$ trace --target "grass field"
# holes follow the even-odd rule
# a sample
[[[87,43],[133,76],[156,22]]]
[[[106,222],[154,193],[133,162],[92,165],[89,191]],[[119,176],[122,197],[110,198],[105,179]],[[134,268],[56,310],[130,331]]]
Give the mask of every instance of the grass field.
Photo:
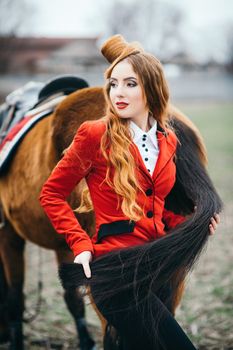
[[[189,116],[201,131],[207,147],[209,159],[209,172],[218,191],[224,202],[224,211],[221,215],[221,222],[215,235],[210,237],[208,246],[188,280],[185,294],[175,317],[189,335],[197,347],[201,350],[228,350],[233,349],[233,273],[232,265],[233,257],[233,221],[232,217],[233,207],[233,104],[198,104],[184,103],[175,105]],[[25,325],[25,329],[27,349],[77,349],[75,328],[70,315],[66,309],[62,297],[63,293],[57,278],[57,270],[53,253],[28,244],[31,249],[27,249],[27,269],[25,293],[27,297],[27,309],[33,313],[36,302],[36,284],[38,276],[38,265],[41,264],[44,284],[41,312],[36,320]],[[101,334],[97,320],[88,306],[88,319],[92,333],[98,342],[98,350],[101,350],[100,342]],[[39,258],[39,251],[42,256],[42,263]]]
[[[215,235],[210,237],[207,250],[203,255],[190,277],[187,285],[187,289],[181,306],[177,314],[177,318],[186,329],[193,340],[201,349],[233,349],[233,272],[232,268],[233,256],[233,220],[232,216],[233,210],[233,139],[232,135],[233,127],[233,104],[224,104],[220,105],[214,103],[210,105],[179,105],[178,107],[189,116],[198,127],[202,134],[207,147],[209,163],[208,169],[212,179],[224,203],[224,210],[221,216],[221,222]]]

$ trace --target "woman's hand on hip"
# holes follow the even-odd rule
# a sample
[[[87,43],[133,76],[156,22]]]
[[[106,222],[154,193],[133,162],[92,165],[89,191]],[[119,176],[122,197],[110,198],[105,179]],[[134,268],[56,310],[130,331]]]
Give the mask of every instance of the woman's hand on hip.
[[[79,254],[75,257],[74,262],[75,263],[81,264],[83,267],[84,272],[86,277],[89,278],[91,277],[91,272],[90,265],[89,265],[92,260],[92,253],[89,251],[83,251],[83,252]]]

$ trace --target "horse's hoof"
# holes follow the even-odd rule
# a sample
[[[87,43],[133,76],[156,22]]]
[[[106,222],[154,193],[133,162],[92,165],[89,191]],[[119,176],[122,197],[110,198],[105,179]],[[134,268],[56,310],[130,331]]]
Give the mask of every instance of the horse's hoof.
[[[5,332],[0,332],[0,344],[3,344],[9,342],[10,338],[10,336],[9,331],[3,331]]]
[[[97,350],[97,348],[95,344],[93,347],[87,349],[90,350]]]
[[[24,346],[22,328],[22,322],[12,322],[12,324],[10,326],[10,345],[9,350],[24,350]]]
[[[88,339],[84,342],[80,343],[80,350],[97,350],[95,343],[92,339]]]
[[[80,350],[97,350],[96,345],[92,346],[80,346]]]

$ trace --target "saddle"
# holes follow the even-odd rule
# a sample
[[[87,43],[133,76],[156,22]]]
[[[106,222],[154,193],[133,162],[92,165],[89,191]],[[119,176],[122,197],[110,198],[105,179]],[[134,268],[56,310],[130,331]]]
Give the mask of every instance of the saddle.
[[[0,175],[6,168],[16,147],[23,137],[34,124],[41,119],[52,113],[58,104],[68,95],[75,91],[89,86],[87,82],[83,79],[75,76],[66,75],[57,77],[46,83],[31,81],[19,89],[14,91],[6,97],[5,103],[0,108]]]
[[[14,126],[19,123],[22,119],[28,115],[35,115],[42,112],[47,109],[54,109],[63,98],[76,90],[88,87],[88,83],[83,79],[75,76],[67,75],[59,76],[45,83],[32,81],[20,88],[14,91],[7,96],[4,103],[0,107],[0,144]]]

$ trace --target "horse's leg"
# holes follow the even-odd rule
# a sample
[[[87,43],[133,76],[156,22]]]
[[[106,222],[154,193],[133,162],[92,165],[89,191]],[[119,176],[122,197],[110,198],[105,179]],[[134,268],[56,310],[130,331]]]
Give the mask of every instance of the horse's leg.
[[[7,284],[5,276],[4,267],[2,263],[1,257],[1,253],[0,255],[0,344],[7,342],[9,339],[9,327],[7,313],[7,290],[8,292]]]
[[[67,306],[74,319],[80,342],[80,350],[92,350],[96,349],[94,340],[91,337],[87,328],[87,324],[85,318],[85,308],[82,296],[79,293],[77,289],[64,289],[64,298]],[[73,254],[69,251],[58,251],[56,252],[58,264],[64,263],[65,262],[69,262],[73,261]]]
[[[184,293],[185,289],[185,282],[184,278],[183,281],[181,277],[183,275],[183,271],[181,270],[182,271],[177,271],[175,275],[173,277],[173,282],[172,280],[171,286],[175,286],[173,285],[177,286],[176,288],[172,287],[171,293],[172,293],[171,303],[170,308],[168,306],[169,311],[171,312],[173,316],[175,316],[175,312],[180,303]]]
[[[7,311],[9,324],[10,340],[10,350],[23,350],[24,347],[23,342],[23,330],[22,323],[24,307],[23,282],[24,282],[24,260],[23,256],[24,248],[24,240],[17,235],[15,231],[12,227],[8,221],[5,226],[0,232],[0,247],[1,259],[4,269],[5,276],[7,284]]]

